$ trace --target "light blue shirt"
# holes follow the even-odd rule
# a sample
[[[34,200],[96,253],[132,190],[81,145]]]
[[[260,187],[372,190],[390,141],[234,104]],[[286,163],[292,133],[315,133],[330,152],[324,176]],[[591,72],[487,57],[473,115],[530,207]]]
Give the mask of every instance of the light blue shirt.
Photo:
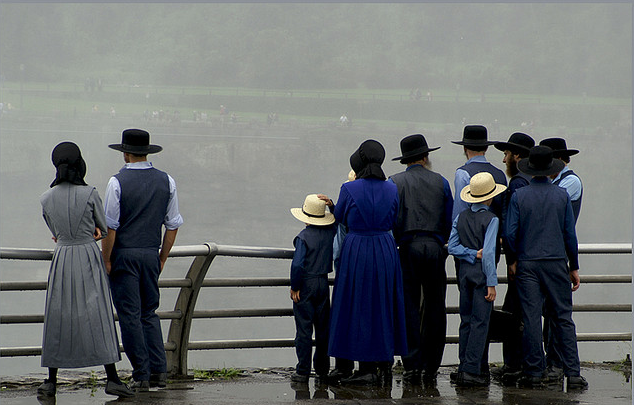
[[[115,230],[119,228],[121,187],[117,178],[112,176],[109,181],[106,190],[104,202],[104,206],[106,219],[106,224],[108,228]],[[170,196],[168,201],[167,212],[163,223],[168,230],[174,230],[179,228],[183,223],[183,219],[179,213],[178,204],[178,200],[175,182],[172,177],[168,175]],[[147,161],[142,162],[126,163],[125,168],[137,170],[148,169],[153,167],[151,162]]]
[[[462,200],[460,196],[461,190],[466,186],[470,184],[470,179],[471,177],[467,171],[463,169],[459,168],[455,171],[454,186],[454,194],[455,196],[453,205],[452,216],[452,221],[454,221],[458,214],[468,208],[469,204]],[[484,155],[477,155],[467,161],[466,164],[474,162],[488,163],[488,162]]]
[[[582,189],[582,184],[580,179],[575,175],[569,175],[562,179],[558,186],[565,189],[569,195],[572,201],[576,201],[581,197]],[[560,179],[564,173],[572,170],[566,165],[562,171],[558,174],[556,178],[552,180],[553,183]]]
[[[482,269],[489,287],[498,285],[496,270],[495,253],[496,242],[499,224],[499,218],[493,217],[489,223],[485,234],[482,258]],[[476,263],[477,250],[468,248],[461,244],[457,228],[459,214],[452,224],[452,228],[448,243],[448,252],[456,258],[467,261],[472,264]],[[470,208],[474,212],[484,209],[489,210],[489,206],[480,203],[470,204]]]

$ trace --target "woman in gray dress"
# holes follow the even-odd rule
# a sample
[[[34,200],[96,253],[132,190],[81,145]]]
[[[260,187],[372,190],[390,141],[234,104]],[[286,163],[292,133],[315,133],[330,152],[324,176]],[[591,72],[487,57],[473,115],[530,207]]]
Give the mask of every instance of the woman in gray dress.
[[[62,142],[53,149],[52,160],[57,170],[55,179],[48,190],[40,198],[45,222],[51,231],[56,245],[49,273],[45,312],[41,364],[49,369],[49,377],[38,388],[38,395],[54,396],[56,392],[57,374],[58,368],[75,368],[104,365],[107,375],[106,394],[128,397],[134,395],[127,385],[121,382],[114,363],[121,360],[108,281],[101,253],[95,241],[105,237],[107,230],[102,202],[95,188],[86,184],[84,180],[86,166],[78,146],[71,142]]]

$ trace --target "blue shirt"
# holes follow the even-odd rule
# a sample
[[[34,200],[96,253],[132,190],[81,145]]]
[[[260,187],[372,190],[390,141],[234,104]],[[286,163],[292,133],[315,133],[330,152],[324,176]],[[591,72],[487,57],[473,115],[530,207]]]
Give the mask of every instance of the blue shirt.
[[[498,284],[497,279],[495,255],[496,242],[499,224],[499,219],[493,216],[487,227],[485,235],[482,257],[482,269],[487,281],[487,286],[495,286]],[[457,228],[459,213],[452,223],[452,228],[448,244],[448,253],[459,259],[467,261],[472,264],[475,264],[477,257],[477,250],[468,248],[460,244],[460,240]],[[476,212],[483,209],[490,210],[490,207],[481,203],[470,204],[471,211]]]
[[[558,185],[563,188],[567,191],[572,201],[576,201],[581,197],[582,189],[582,184],[580,179],[575,175],[571,175],[564,177]],[[562,171],[552,180],[553,183],[560,179],[564,173],[572,170],[566,165]]]
[[[456,197],[453,203],[453,209],[451,218],[453,222],[460,212],[468,208],[469,204],[464,201],[460,197],[460,193],[462,189],[466,186],[470,184],[470,179],[471,177],[467,171],[463,169],[459,168],[455,171],[454,185],[455,195]],[[467,161],[466,164],[474,162],[488,163],[488,162],[484,155],[477,155]]]
[[[301,284],[302,279],[304,271],[304,265],[306,254],[306,245],[303,240],[299,238],[295,240],[295,250],[291,265],[291,272],[290,276],[291,282],[291,288],[294,292],[300,290]]]
[[[110,179],[107,186],[104,201],[104,207],[106,219],[106,224],[108,228],[115,230],[119,229],[121,187],[117,178],[113,176]],[[183,219],[180,214],[178,208],[178,200],[175,182],[172,177],[168,175],[170,192],[170,196],[168,204],[167,211],[164,221],[165,229],[172,230],[178,229],[183,223]],[[152,168],[152,163],[147,161],[126,163],[125,168],[128,169],[140,170]]]

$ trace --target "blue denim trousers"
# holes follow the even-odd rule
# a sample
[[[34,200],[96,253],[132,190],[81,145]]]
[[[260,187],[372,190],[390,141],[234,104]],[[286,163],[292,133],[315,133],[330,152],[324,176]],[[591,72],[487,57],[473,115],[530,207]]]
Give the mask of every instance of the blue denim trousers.
[[[157,249],[146,249],[127,248],[123,249],[114,249],[112,257],[112,267],[110,275],[110,284],[114,306],[118,314],[124,350],[133,368],[132,378],[136,381],[148,381],[151,373],[161,373],[166,372],[166,358],[160,321],[159,317],[155,312],[159,305],[159,292],[158,281],[160,270],[160,261]]]

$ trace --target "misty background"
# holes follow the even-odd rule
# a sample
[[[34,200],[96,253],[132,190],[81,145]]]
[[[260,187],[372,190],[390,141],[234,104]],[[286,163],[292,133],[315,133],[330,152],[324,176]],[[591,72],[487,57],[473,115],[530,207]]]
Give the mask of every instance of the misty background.
[[[149,160],[175,178],[184,221],[176,245],[223,244],[289,248],[303,225],[290,215],[289,208],[301,206],[307,193],[325,193],[336,201],[341,183],[347,179],[349,157],[363,140],[373,138],[386,146],[385,174],[391,175],[404,169],[390,158],[400,156],[399,141],[408,134],[424,133],[430,146],[442,148],[430,154],[433,167],[453,184],[454,170],[465,162],[462,148],[449,141],[461,139],[464,124],[487,125],[490,139],[506,141],[512,132],[522,131],[539,140],[555,136],[566,138],[569,148],[580,150],[570,165],[584,183],[583,205],[577,229],[580,244],[632,242],[632,4],[354,4],[160,4],[40,4],[0,3],[0,247],[54,248],[51,236],[42,219],[39,198],[55,176],[49,153],[58,142],[69,140],[78,143],[88,166],[86,180],[104,196],[107,180],[123,166],[122,155],[106,146],[121,141],[121,130],[137,126],[151,132],[151,141],[165,148]],[[294,337],[292,318],[195,320],[190,340]],[[293,349],[190,351],[190,368],[292,366],[297,362]],[[199,296],[198,309],[292,307],[287,288],[204,289]],[[291,261],[217,258],[208,276],[231,277],[287,277]],[[631,331],[631,313],[599,314],[575,313],[578,333]],[[585,285],[573,296],[576,303],[632,303],[631,285]],[[631,255],[582,255],[580,274],[632,274]],[[1,292],[1,314],[42,314],[45,292]],[[48,262],[1,261],[0,280],[47,280]],[[579,343],[581,361],[619,360],[632,351],[630,342]],[[0,346],[41,346],[41,325],[1,325]],[[0,359],[1,375],[41,372],[39,357]],[[177,278],[186,274],[191,258],[169,259],[162,277]],[[178,290],[163,290],[160,310],[172,310]],[[447,345],[443,364],[457,364],[457,345]],[[491,147],[486,158],[503,170],[502,153]],[[457,287],[449,285],[447,304],[457,306]],[[450,315],[448,334],[457,334],[458,315]],[[491,347],[491,361],[501,361],[501,347]],[[448,275],[454,275],[452,259],[448,259]],[[124,355],[119,367],[130,368]],[[340,116],[347,115],[350,124],[341,123]],[[497,274],[505,274],[502,260]]]

